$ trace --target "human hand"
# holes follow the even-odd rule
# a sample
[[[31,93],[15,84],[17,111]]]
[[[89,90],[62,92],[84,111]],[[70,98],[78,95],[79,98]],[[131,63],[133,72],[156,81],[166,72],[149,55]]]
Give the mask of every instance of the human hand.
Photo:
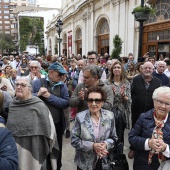
[[[149,147],[155,150],[157,153],[160,152],[164,151],[166,148],[166,144],[164,143],[162,139],[150,139],[148,142]]]
[[[38,76],[36,77],[41,78],[41,76],[40,72],[36,72],[35,76]]]
[[[122,85],[121,88],[120,92],[123,98],[125,95],[125,87],[126,89],[125,85]]]
[[[38,96],[44,96],[42,95],[46,93],[47,92],[48,92],[47,88],[43,87],[41,87],[38,92],[37,95]]]
[[[100,159],[104,156],[105,156],[109,153],[108,152],[106,148],[107,144],[104,142],[102,143],[94,143],[93,147],[96,153],[99,155]]]
[[[113,84],[112,88],[114,95],[116,92],[116,88]]]
[[[7,91],[7,85],[6,87],[5,85],[1,87],[2,92],[3,91]]]
[[[79,91],[78,96],[80,100],[84,100],[85,92],[86,91],[82,88],[80,92]]]
[[[156,151],[159,152],[164,152],[166,150],[167,144],[165,143],[164,142],[162,139],[158,139],[160,146],[159,145],[159,150]]]

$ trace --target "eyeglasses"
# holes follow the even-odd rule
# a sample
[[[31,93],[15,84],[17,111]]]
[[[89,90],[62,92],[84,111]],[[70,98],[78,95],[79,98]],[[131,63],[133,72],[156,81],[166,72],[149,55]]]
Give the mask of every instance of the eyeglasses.
[[[14,59],[18,59],[20,58],[16,58]]]
[[[29,85],[22,83],[16,83],[15,86],[17,87],[21,86],[19,87],[24,88]]]
[[[35,66],[31,66],[31,69],[35,69],[33,68],[37,69],[39,67]]]
[[[88,58],[88,60],[90,60],[94,61],[96,58]]]
[[[88,97],[87,101],[90,105],[91,104],[94,102],[97,104],[99,104],[104,100],[100,99],[95,98],[97,99],[89,98]]]
[[[66,61],[66,59],[61,59],[61,61]]]
[[[164,102],[157,99],[153,99],[158,103],[156,104],[163,105],[163,103],[166,107],[170,106],[170,103]]]

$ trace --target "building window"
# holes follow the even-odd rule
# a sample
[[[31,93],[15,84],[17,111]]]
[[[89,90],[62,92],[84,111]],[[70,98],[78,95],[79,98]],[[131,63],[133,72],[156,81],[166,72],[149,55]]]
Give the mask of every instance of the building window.
[[[6,24],[7,24],[11,23],[8,21],[3,22]]]
[[[162,21],[169,20],[170,18],[170,1],[168,0],[159,0],[157,1],[152,5],[154,9],[155,8],[156,9],[156,13],[154,14],[152,14],[150,15],[148,20],[144,22],[146,23],[145,24],[157,22]]]
[[[5,3],[9,3],[11,1],[9,0],[4,0]]]
[[[4,16],[5,19],[9,19],[9,16]]]
[[[10,34],[10,31],[5,31],[6,34]]]
[[[4,8],[9,8],[9,6],[8,5],[4,5]]]
[[[5,29],[10,29],[10,26],[5,26]]]
[[[8,11],[4,11],[5,14],[8,14],[10,12]]]
[[[170,30],[163,30],[165,31],[161,31],[149,32],[148,35],[148,41],[164,40],[169,40],[170,38]]]

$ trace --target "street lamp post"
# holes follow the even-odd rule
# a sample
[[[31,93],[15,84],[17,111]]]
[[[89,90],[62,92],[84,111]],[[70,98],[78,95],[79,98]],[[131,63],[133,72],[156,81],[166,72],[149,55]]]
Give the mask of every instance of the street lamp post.
[[[35,43],[36,55],[37,58],[37,51],[38,47],[36,46],[39,44]]]
[[[56,28],[59,38],[58,37],[59,47],[59,58],[61,55],[61,46],[60,48],[62,40],[60,37],[61,31],[62,33],[62,28],[63,22],[59,19],[56,24],[56,26],[55,24]]]
[[[143,24],[144,20],[140,20],[139,23],[140,24],[139,29],[139,38],[138,51],[138,61],[142,56],[142,48],[143,34]],[[141,7],[145,6],[144,5],[144,0],[141,0]]]

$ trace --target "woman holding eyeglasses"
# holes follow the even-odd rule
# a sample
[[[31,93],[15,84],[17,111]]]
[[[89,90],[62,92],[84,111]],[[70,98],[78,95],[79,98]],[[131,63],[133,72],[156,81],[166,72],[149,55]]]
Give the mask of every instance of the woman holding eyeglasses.
[[[38,61],[34,61],[34,60],[30,62],[30,72],[28,76],[27,77],[31,79],[33,81],[41,78],[45,78],[45,75],[42,75],[40,72],[41,65],[40,64]]]
[[[170,108],[170,88],[168,87],[158,87],[153,93],[153,94],[152,98],[154,103],[154,107],[153,109],[141,114],[139,118],[129,134],[129,142],[132,146],[136,148],[134,159],[134,164],[133,166],[134,170],[157,170],[161,163],[163,167],[164,161],[170,159],[170,147],[169,149],[170,143],[170,114],[169,116]]]
[[[124,132],[125,128],[130,129],[131,123],[130,124],[131,106],[131,97],[130,84],[128,80],[126,79],[126,75],[122,64],[118,61],[116,61],[112,66],[110,72],[110,76],[107,81],[106,84],[111,85],[114,95],[114,99],[113,103],[112,112],[114,113],[116,121],[116,130],[118,137],[118,143],[124,143]]]
[[[32,88],[30,78],[22,76],[17,78],[15,86],[16,86],[15,91],[16,95],[11,103],[9,108],[9,112],[7,122],[7,127],[11,132],[16,142],[19,155],[19,169],[23,170],[37,170],[44,169],[44,170],[48,169],[57,170],[57,156],[59,152],[58,149],[58,144],[57,144],[55,128],[51,114],[45,104],[39,98],[32,96]],[[51,164],[51,158],[54,164]]]
[[[113,147],[117,139],[117,137],[115,127],[115,123],[113,113],[107,110],[101,109],[101,108],[103,104],[106,100],[106,92],[100,88],[96,86],[92,86],[86,91],[85,98],[87,102],[88,108],[88,110],[83,111],[77,114],[76,117],[72,132],[71,144],[75,149],[76,150],[75,157],[74,161],[77,166],[77,170],[81,170],[87,169],[92,170],[96,169],[96,163],[98,159],[104,157],[108,154],[108,150],[112,147]]]

